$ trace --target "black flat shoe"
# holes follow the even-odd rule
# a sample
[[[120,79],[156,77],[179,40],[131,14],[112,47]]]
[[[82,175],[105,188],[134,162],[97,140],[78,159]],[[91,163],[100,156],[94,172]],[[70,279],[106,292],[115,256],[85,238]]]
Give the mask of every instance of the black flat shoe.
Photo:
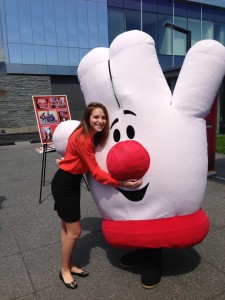
[[[155,287],[160,283],[162,274],[162,267],[160,266],[155,266],[154,268],[150,269],[147,268],[142,271],[141,276],[141,281],[142,287],[147,289],[151,289]]]
[[[89,272],[88,272],[84,270],[83,271],[78,273],[76,272],[72,272],[71,270],[71,274],[73,275],[76,275],[80,277],[85,277],[89,276]]]
[[[77,288],[77,284],[76,281],[72,281],[71,283],[65,283],[65,282],[62,276],[61,272],[60,270],[59,276],[60,280],[64,283],[65,286],[70,289],[76,289]]]

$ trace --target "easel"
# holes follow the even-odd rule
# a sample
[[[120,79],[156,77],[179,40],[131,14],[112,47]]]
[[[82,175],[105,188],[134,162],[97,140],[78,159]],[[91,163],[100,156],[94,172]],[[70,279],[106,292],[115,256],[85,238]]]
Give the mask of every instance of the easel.
[[[43,203],[41,202],[42,192],[42,187],[45,186],[45,179],[46,169],[46,165],[47,151],[48,153],[47,149],[48,145],[47,143],[43,144],[43,152],[42,163],[41,176],[40,191],[39,200],[39,204]],[[83,174],[82,178],[86,186],[86,188],[89,192],[90,191],[87,181],[84,175]],[[55,151],[57,150],[54,150],[51,152]]]
[[[43,145],[43,152],[42,163],[41,178],[40,189],[39,204],[41,204],[42,188],[44,185],[45,187],[45,181],[46,165],[47,149],[47,143],[46,143],[44,144]]]

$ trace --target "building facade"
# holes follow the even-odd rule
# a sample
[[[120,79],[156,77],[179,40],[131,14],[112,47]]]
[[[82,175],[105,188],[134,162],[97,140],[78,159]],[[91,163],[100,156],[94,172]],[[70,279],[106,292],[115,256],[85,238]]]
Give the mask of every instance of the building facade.
[[[166,75],[170,74],[167,79],[172,90],[174,86],[178,72],[166,72],[180,69],[188,47],[203,39],[214,39],[225,45],[225,0],[203,1],[159,0],[35,0],[0,0],[0,133],[15,133],[36,132],[37,128],[31,95],[41,95],[60,94],[67,95],[72,117],[79,120],[85,107],[84,101],[77,77],[77,68],[82,57],[92,49],[98,47],[108,47],[113,39],[119,34],[125,31],[136,29],[149,33],[155,41],[160,64]],[[217,127],[217,132],[225,134],[225,82],[223,82],[219,92]],[[165,22],[190,30],[191,36],[165,26]]]

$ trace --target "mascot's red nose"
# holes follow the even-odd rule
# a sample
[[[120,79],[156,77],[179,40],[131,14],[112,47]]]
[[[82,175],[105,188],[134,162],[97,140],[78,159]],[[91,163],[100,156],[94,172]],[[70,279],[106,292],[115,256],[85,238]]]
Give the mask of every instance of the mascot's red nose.
[[[149,168],[150,164],[150,158],[149,154],[146,150],[141,144],[136,141],[124,141],[118,143],[111,148],[107,156],[107,166],[108,170],[112,177],[118,180],[134,179],[138,179],[142,178]]]

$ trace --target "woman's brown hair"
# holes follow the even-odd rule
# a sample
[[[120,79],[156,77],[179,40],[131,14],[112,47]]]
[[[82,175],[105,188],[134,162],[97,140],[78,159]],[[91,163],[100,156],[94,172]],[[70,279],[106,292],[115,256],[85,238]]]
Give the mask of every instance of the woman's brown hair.
[[[105,115],[106,119],[106,124],[104,128],[101,132],[97,132],[94,136],[94,142],[95,146],[99,145],[103,146],[107,139],[109,134],[109,119],[108,112],[106,108],[103,104],[97,102],[93,102],[86,106],[86,108],[84,114],[81,121],[79,125],[73,132],[71,135],[76,131],[81,128],[82,128],[81,132],[80,133],[77,137],[81,135],[83,135],[85,140],[86,135],[87,136],[91,136],[90,117],[94,109],[99,108],[101,108],[103,111]]]

